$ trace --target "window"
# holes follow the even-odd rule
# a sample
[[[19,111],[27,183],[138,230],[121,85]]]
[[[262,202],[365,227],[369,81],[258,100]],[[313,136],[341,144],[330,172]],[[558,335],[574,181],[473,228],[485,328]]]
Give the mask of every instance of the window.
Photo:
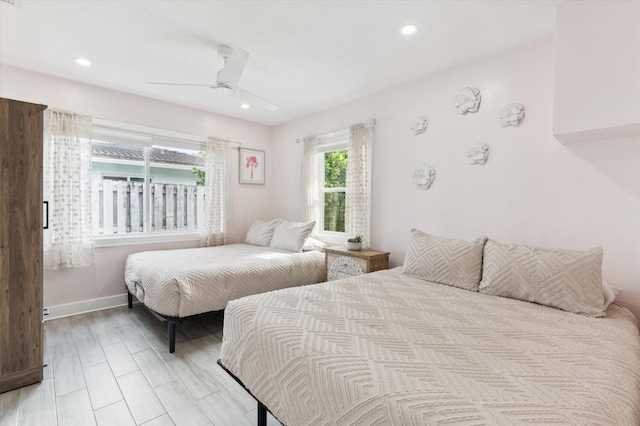
[[[346,181],[346,177],[348,157],[348,131],[339,131],[334,133],[320,137],[318,141],[317,166],[318,174],[318,185],[320,192],[318,217],[319,216],[317,227],[319,234],[327,241],[338,238],[343,238],[345,234]]]
[[[163,139],[161,144],[157,144],[155,138],[150,137],[143,139],[134,133],[120,132],[116,138],[112,132],[95,132],[92,147],[92,208],[93,234],[97,236],[128,236],[175,232],[193,232],[198,230],[199,219],[203,218],[204,192],[201,186],[204,180],[204,153],[200,151],[201,145],[177,140]]]
[[[375,120],[364,123],[357,123],[348,128],[316,136],[304,137],[301,188],[305,221],[316,221],[315,236],[327,243],[343,243],[347,234],[354,236],[360,235],[367,245],[370,233],[371,153]]]
[[[341,149],[323,153],[323,161],[322,165],[324,180],[324,184],[322,188],[321,187],[323,212],[322,213],[323,221],[322,232],[334,232],[345,233],[345,206],[346,184],[346,169],[348,158],[347,149]]]

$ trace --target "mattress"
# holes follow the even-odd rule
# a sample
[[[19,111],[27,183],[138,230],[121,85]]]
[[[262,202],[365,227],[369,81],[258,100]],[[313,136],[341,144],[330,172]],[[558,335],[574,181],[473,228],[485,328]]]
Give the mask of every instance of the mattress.
[[[148,307],[161,314],[181,318],[201,313],[224,309],[228,301],[245,296],[288,287],[317,283],[323,281],[325,277],[324,253],[316,251],[299,253],[245,244],[231,244],[222,246],[187,249],[142,252],[129,255],[126,262],[125,273],[125,281],[129,292]]]
[[[233,374],[283,423],[289,425],[474,424],[567,424],[640,425],[640,340],[637,321],[627,309],[611,304],[604,318],[592,318],[522,301],[488,295],[407,277],[397,268],[331,282],[252,296],[230,302],[225,312],[221,363]]]

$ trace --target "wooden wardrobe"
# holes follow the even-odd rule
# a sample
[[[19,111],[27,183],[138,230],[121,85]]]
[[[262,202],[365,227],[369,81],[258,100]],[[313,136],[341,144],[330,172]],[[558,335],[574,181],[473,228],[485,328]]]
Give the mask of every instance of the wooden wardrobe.
[[[42,193],[43,137],[43,113],[47,106],[0,98],[0,393],[41,381],[43,377],[43,197]]]

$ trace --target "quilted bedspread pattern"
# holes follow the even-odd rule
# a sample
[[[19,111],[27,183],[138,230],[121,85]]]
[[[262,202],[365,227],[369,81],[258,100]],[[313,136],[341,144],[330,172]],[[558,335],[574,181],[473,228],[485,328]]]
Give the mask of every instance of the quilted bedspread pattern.
[[[189,249],[140,252],[128,256],[125,269],[125,281],[129,291],[148,307],[161,314],[177,317],[184,317],[206,312],[224,309],[228,301],[249,295],[284,288],[322,282],[325,277],[324,254],[319,252],[294,253],[287,251],[244,244],[232,244],[223,246]]]
[[[640,337],[636,320],[626,309],[614,304],[609,307],[604,318],[592,318],[526,302],[478,293],[407,277],[397,269],[310,286],[257,295],[230,302],[225,312],[222,363],[286,425],[379,425],[386,424],[509,425],[513,424],[640,425]]]

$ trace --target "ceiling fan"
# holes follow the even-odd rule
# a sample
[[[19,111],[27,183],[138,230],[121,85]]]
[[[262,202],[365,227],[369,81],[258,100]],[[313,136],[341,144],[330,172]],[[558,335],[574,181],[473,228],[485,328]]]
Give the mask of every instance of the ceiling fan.
[[[278,106],[268,101],[237,86],[240,79],[249,56],[248,52],[239,48],[234,48],[224,45],[220,45],[217,51],[218,56],[224,60],[223,68],[218,72],[216,82],[212,84],[167,83],[159,82],[148,82],[146,84],[184,86],[194,86],[207,87],[214,90],[217,93],[228,95],[235,95],[244,102],[272,111],[278,110]]]

